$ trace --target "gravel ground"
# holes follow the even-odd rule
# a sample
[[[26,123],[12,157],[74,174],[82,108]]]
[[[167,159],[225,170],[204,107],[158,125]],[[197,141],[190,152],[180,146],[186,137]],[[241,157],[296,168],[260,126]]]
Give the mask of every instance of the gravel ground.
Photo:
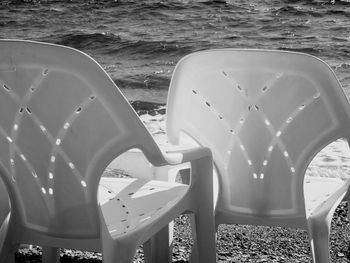
[[[217,238],[217,246],[218,262],[221,263],[227,262],[231,263],[250,262],[311,262],[310,249],[306,231],[276,227],[245,226],[239,225],[220,225]],[[341,263],[350,262],[350,236],[349,221],[347,217],[347,210],[346,203],[342,202],[339,206],[336,211],[333,218],[331,230],[331,246],[330,250],[332,262]],[[183,263],[188,262],[192,242],[190,237],[191,233],[187,216],[181,216],[176,219],[175,226],[175,239],[173,253],[173,261],[177,263]],[[85,252],[70,250],[61,250],[61,263],[93,263],[102,262],[100,253]],[[15,255],[17,263],[34,263],[41,262],[41,251],[39,247],[35,247],[32,249],[22,248]],[[143,255],[141,247],[135,255],[134,262],[143,262]]]

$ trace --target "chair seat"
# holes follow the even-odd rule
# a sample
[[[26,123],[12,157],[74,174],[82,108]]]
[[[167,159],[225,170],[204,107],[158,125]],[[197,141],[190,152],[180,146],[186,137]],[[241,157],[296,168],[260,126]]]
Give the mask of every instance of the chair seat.
[[[342,186],[347,182],[337,178],[312,177],[305,177],[304,186],[305,204],[307,217],[311,216],[314,210],[315,211],[318,206],[323,204],[328,198],[339,191]]]
[[[112,237],[114,237],[125,234],[139,227],[144,223],[149,220],[159,216],[164,212],[168,210],[170,206],[183,197],[188,189],[187,185],[176,183],[171,183],[160,181],[132,178],[117,178],[101,177],[98,196],[107,227]]]

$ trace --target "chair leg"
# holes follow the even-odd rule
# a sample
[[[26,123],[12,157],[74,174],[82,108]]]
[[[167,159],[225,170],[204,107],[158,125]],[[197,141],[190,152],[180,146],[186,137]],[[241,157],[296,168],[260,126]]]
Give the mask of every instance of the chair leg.
[[[172,260],[172,233],[169,233],[169,230],[172,230],[173,226],[173,224],[168,225],[170,226],[165,227],[158,233],[153,237],[145,243],[144,242],[143,248],[145,256],[145,263],[164,263],[171,262]]]
[[[0,262],[13,263],[15,263],[15,252],[18,248],[20,244],[13,242],[14,228],[15,228],[11,221],[10,220],[10,216],[11,214],[9,213],[2,224],[0,230]]]
[[[198,258],[198,262],[216,262],[216,251],[215,232],[215,228],[214,224],[213,215],[206,213],[199,208],[195,216],[196,239],[197,249],[197,253],[193,255]]]
[[[18,246],[12,245],[5,245],[1,247],[1,249],[0,262],[13,263],[15,263],[15,251],[16,251]]]
[[[136,251],[136,249],[133,244],[128,244],[121,242],[115,241],[108,244],[104,244],[102,251],[102,259],[103,263],[131,263],[133,262],[133,258]]]
[[[196,231],[196,226],[195,215],[193,214],[187,214],[188,218],[189,218],[191,230],[192,234],[193,244],[191,251],[189,262],[192,263],[199,263],[198,254],[197,238]],[[190,169],[183,169],[185,170],[180,170],[180,174],[182,181],[182,183],[190,185]]]
[[[49,247],[43,246],[42,249],[42,262],[45,263],[59,263],[60,261],[60,249],[58,248],[53,247]]]
[[[189,263],[199,263],[198,254],[197,237],[196,231],[195,216],[194,214],[188,214],[188,216],[190,223],[191,230],[192,234],[193,244],[191,251],[190,260],[189,258]]]
[[[195,200],[195,208],[193,211],[195,215],[195,226],[197,239],[198,255],[198,262],[212,263],[216,262],[216,253],[215,226],[213,198],[213,186],[211,181],[209,177],[209,180],[196,180],[196,189],[194,186],[192,189],[192,193]],[[197,175],[201,175],[203,179],[207,178],[212,175],[212,169],[213,169],[211,156],[206,158],[203,158],[196,162],[191,163],[191,173],[195,179]]]
[[[191,228],[192,234],[193,244],[189,261],[189,263],[200,263],[199,260],[198,255],[199,251],[198,253],[197,237],[196,232],[195,218],[194,214],[188,214],[190,221]],[[215,236],[215,241],[217,237],[218,226],[215,227],[216,231]]]
[[[330,261],[329,245],[330,227],[330,222],[324,217],[316,217],[308,219],[308,228],[310,243],[312,257],[314,263],[329,263]]]

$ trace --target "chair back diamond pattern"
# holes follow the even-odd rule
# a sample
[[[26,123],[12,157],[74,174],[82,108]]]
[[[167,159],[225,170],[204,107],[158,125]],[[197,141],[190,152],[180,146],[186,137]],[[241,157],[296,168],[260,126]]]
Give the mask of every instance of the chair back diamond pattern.
[[[95,237],[99,235],[99,225],[97,199],[97,188],[100,177],[106,165],[119,154],[129,148],[140,148],[148,155],[159,153],[159,149],[142,123],[113,82],[98,65],[85,55],[67,48],[33,42],[1,41],[0,47],[0,171],[5,179],[5,183],[10,193],[13,213],[17,213],[23,224],[35,231],[45,232],[54,236]],[[141,135],[143,139],[137,140]]]
[[[281,217],[291,218],[295,217],[297,221],[305,214],[303,186],[304,175],[309,163],[317,152],[329,143],[341,137],[348,138],[349,119],[347,101],[340,86],[333,73],[326,64],[314,57],[288,52],[226,49],[197,52],[182,59],[175,69],[171,83],[168,104],[167,132],[172,143],[176,144],[186,137],[194,138],[200,144],[211,148],[219,175],[219,192],[217,213],[242,215],[242,221],[251,216],[253,223],[263,222],[264,218]],[[265,222],[272,225],[271,220]]]

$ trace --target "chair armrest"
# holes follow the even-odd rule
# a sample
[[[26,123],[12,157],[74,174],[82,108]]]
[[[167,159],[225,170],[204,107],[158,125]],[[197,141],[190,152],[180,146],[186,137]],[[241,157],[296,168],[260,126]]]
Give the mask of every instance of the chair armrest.
[[[168,151],[160,151],[153,155],[146,156],[141,150],[133,149],[126,152],[116,158],[109,164],[108,168],[112,170],[119,170],[133,177],[140,178],[160,180],[164,181],[175,182],[177,174],[182,170],[185,170],[191,168],[191,161],[207,156],[211,159],[211,154],[209,148],[198,147],[194,148],[180,148],[174,149],[172,148]]]
[[[163,166],[178,167],[177,171],[190,168],[191,172],[190,175],[190,179],[189,183],[190,187],[198,187],[205,191],[208,195],[212,196],[213,188],[213,163],[212,154],[210,149],[205,147],[198,147],[182,150],[167,151],[163,154],[164,162],[160,165]],[[190,166],[182,165],[190,162]],[[152,163],[152,159],[148,161]]]
[[[177,165],[188,162],[194,161],[202,158],[206,158],[207,157],[212,158],[211,150],[209,148],[203,147],[197,147],[195,148],[186,149],[182,150],[178,150],[166,151],[164,155],[164,159],[168,162],[164,165]]]

